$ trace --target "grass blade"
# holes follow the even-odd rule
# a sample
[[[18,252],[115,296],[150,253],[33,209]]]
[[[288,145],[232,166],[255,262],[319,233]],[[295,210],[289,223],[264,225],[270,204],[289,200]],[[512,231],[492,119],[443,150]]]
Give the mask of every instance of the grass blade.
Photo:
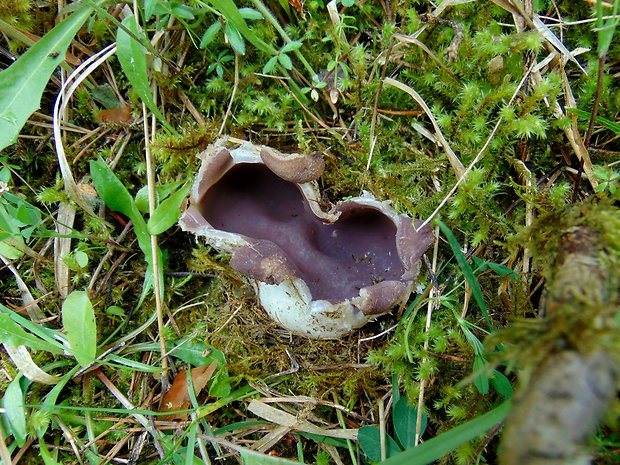
[[[33,350],[42,350],[57,354],[62,352],[59,348],[27,332],[19,325],[15,322],[6,314],[0,314],[0,343],[7,343],[17,347],[21,345],[28,347]]]
[[[41,98],[50,77],[54,71],[64,59],[66,51],[72,39],[93,11],[91,7],[82,7],[46,34],[7,69],[0,73],[0,151],[15,142],[22,128],[32,113],[40,107]]]
[[[428,464],[439,459],[452,451],[462,444],[474,438],[483,433],[502,421],[507,415],[510,409],[510,401],[506,401],[494,409],[481,416],[469,421],[435,437],[414,448],[410,448],[399,454],[383,462],[383,465],[407,465],[411,464],[422,465]]]
[[[459,266],[461,269],[472,291],[472,294],[483,314],[485,321],[490,328],[491,325],[486,306],[481,289],[472,269],[464,255],[456,238],[447,225],[440,221],[438,223],[452,250]]]

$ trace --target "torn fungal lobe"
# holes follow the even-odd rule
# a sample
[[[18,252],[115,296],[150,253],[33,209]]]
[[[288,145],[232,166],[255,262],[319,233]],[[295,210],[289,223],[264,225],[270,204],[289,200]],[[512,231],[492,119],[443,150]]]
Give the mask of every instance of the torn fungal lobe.
[[[341,217],[334,223],[325,223],[312,212],[297,186],[278,177],[262,164],[240,163],[232,168],[216,183],[205,192],[197,205],[201,214],[210,225],[217,229],[246,236],[251,244],[278,250],[282,268],[286,268],[288,276],[275,278],[276,283],[286,278],[300,278],[306,282],[314,299],[336,303],[359,295],[360,289],[385,281],[400,281],[405,273],[396,248],[396,225],[385,215],[376,209],[356,204],[348,206],[347,201],[340,204]],[[242,272],[263,281],[264,277],[249,269]],[[243,258],[237,257],[237,262],[242,262]]]

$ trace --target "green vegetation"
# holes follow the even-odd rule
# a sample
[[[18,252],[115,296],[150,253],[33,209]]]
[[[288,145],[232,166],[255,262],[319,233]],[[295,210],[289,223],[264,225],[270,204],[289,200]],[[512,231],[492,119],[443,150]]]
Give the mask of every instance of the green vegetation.
[[[388,463],[497,463],[501,423],[537,368],[565,349],[586,355],[602,349],[616,367],[619,362],[620,174],[619,1],[486,0],[423,2],[232,0],[140,0],[129,4],[90,0],[62,3],[0,0],[0,340],[2,405],[0,455],[5,463],[109,463],[118,459],[144,463],[287,462],[360,464],[388,458]],[[321,151],[328,166],[320,182],[327,203],[368,190],[403,213],[433,223],[438,238],[422,267],[418,294],[388,315],[337,341],[309,341],[283,332],[260,310],[251,286],[228,266],[229,261],[176,227],[199,162],[195,156],[222,135],[269,145],[284,151]],[[586,445],[597,463],[616,463],[620,454],[617,400]],[[595,271],[587,276],[569,272],[575,256]],[[583,230],[586,237],[566,237]]]

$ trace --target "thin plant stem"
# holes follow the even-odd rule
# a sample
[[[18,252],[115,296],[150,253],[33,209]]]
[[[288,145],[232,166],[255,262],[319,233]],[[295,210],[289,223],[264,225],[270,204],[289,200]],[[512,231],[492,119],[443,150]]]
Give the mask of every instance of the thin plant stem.
[[[151,247],[153,275],[153,280],[158,328],[158,336],[161,353],[161,357],[162,375],[161,379],[162,385],[162,390],[166,391],[168,387],[167,372],[167,360],[164,333],[165,326],[163,316],[162,293],[159,276],[160,276],[158,246],[158,239],[157,235],[151,234]],[[154,166],[152,155],[149,144],[150,138],[149,134],[147,108],[143,101],[142,106],[144,125],[145,154],[146,162],[147,184],[148,193],[149,211],[151,218],[156,208],[156,196]],[[153,128],[156,123],[153,120]]]
[[[222,134],[225,128],[226,122],[230,114],[233,102],[238,88],[239,80],[239,55],[235,50],[235,60],[234,79],[234,83],[231,95],[228,106],[223,119],[219,132],[220,136]]]
[[[427,379],[423,379],[420,383],[420,390],[418,400],[418,404],[416,420],[416,428],[415,432],[414,445],[417,446],[420,440],[421,434],[424,405],[425,390],[427,383]],[[429,298],[427,306],[427,313],[425,325],[425,331],[424,352],[428,352],[429,340],[429,334],[432,318],[433,309],[436,304],[435,299],[436,289],[434,285],[429,292]],[[433,275],[436,275],[437,268],[439,236],[439,226],[435,226],[435,243],[433,251],[432,271]],[[427,360],[425,356],[421,363],[424,364]]]

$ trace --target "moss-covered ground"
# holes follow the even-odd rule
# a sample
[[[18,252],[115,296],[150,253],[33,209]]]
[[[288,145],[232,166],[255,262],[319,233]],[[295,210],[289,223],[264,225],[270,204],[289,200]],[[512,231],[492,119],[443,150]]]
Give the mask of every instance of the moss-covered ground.
[[[32,336],[39,326],[62,339],[68,330],[62,308],[68,291],[85,291],[94,309],[98,362],[75,378],[76,360],[70,348],[59,352],[3,333],[2,343],[29,346],[33,364],[60,378],[49,384],[30,380],[14,356],[3,350],[0,383],[4,395],[2,457],[17,463],[234,463],[242,447],[308,463],[369,463],[368,450],[380,446],[368,439],[333,439],[310,433],[298,423],[304,419],[321,428],[344,431],[377,424],[394,437],[393,407],[401,396],[409,401],[409,433],[415,436],[415,421],[427,424],[418,442],[422,443],[486,413],[526,387],[527,375],[552,354],[569,348],[581,353],[603,350],[620,363],[618,296],[620,248],[620,124],[620,44],[614,32],[619,2],[526,0],[424,1],[282,1],[158,1],[128,3],[100,2],[71,43],[66,65],[55,70],[43,95],[40,110],[32,115],[16,143],[0,152],[0,295],[4,315]],[[403,213],[432,223],[437,241],[426,255],[415,294],[391,313],[338,340],[310,340],[281,330],[261,309],[249,281],[228,267],[228,259],[172,223],[151,242],[142,240],[135,221],[98,191],[91,161],[99,159],[108,164],[144,219],[161,202],[194,178],[200,164],[195,155],[224,134],[287,151],[322,152],[327,167],[319,182],[326,205],[367,190]],[[25,38],[39,39],[82,2],[69,2],[68,10],[58,13],[58,2],[0,1],[0,68],[7,69],[31,46]],[[147,82],[121,64],[130,54],[122,47],[77,87],[60,121],[62,142],[78,194],[70,189],[67,173],[60,170],[52,128],[53,106],[62,81],[78,65],[121,35],[150,40],[149,50],[134,43],[145,58]],[[591,256],[605,270],[583,282],[602,283],[600,292],[584,293],[580,275],[560,289],[552,286],[565,257],[580,251],[563,249],[565,234],[578,228],[588,231]],[[219,359],[217,370],[197,397],[187,394],[179,421],[160,415],[163,392],[181,370],[209,363]],[[439,463],[498,463],[499,424],[438,454]],[[598,463],[618,463],[620,448],[616,401],[590,439],[582,441]],[[291,428],[255,412],[254,398],[298,418]],[[143,103],[142,82],[162,115],[157,119]],[[153,292],[153,268],[161,278],[161,299]],[[125,33],[134,11],[139,19],[131,36]],[[162,251],[153,266],[152,247]],[[414,446],[400,438],[398,447]]]

